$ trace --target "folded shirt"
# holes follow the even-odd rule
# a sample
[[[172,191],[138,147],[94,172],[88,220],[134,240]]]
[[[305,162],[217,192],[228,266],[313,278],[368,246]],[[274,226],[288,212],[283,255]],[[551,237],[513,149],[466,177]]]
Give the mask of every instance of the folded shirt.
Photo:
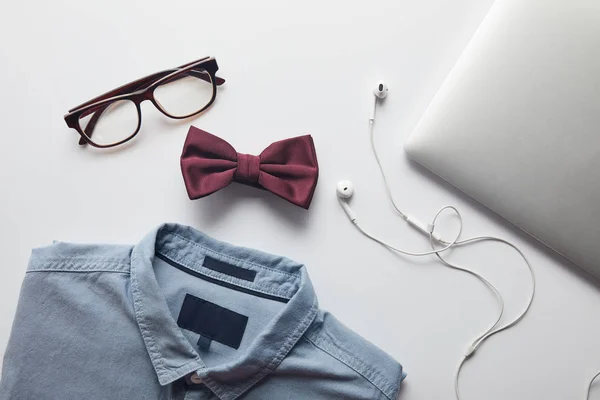
[[[0,379],[0,398],[24,400],[189,399],[253,400],[308,399],[369,399],[396,400],[404,373],[399,363],[320,309],[305,266],[286,258],[224,243],[186,226],[165,224],[152,231],[138,245],[79,245],[59,242],[33,251],[23,285]]]

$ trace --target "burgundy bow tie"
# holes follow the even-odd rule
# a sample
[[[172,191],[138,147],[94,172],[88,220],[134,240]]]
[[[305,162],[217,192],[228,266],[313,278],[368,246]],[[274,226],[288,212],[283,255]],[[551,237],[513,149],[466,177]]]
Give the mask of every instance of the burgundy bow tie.
[[[239,153],[225,140],[195,127],[191,125],[186,139],[181,157],[181,167],[187,191],[190,199],[197,199],[211,194],[227,186],[233,181],[268,190],[296,205],[308,209],[317,183],[318,175],[318,165],[313,141],[310,135],[300,136],[279,141],[270,145],[258,156]]]

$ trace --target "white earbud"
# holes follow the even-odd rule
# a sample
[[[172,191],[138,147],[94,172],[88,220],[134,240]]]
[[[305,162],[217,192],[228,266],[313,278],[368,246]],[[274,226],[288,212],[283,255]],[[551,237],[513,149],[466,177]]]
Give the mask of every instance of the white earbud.
[[[355,223],[356,217],[350,208],[348,201],[354,193],[354,186],[352,182],[348,180],[343,180],[338,183],[336,189],[337,196],[339,200],[340,204],[345,212],[352,223]]]
[[[381,80],[377,82],[377,86],[374,88],[373,92],[376,97],[382,99],[386,97],[388,93],[388,88],[384,81]]]
[[[375,119],[375,115],[377,104],[378,99],[384,99],[387,95],[389,90],[387,86],[383,80],[379,80],[373,90],[374,98],[373,107],[370,114],[369,119],[369,124],[373,124]]]
[[[341,180],[343,181],[338,182],[336,190],[338,197],[342,198],[343,199],[350,199],[354,193],[354,186],[352,182],[348,180]]]

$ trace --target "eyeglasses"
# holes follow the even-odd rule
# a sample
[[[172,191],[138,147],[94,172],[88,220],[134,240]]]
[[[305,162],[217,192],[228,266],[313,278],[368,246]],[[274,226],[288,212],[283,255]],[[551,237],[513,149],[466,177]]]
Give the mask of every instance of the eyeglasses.
[[[141,103],[149,99],[158,110],[168,117],[176,119],[184,119],[201,113],[213,104],[217,92],[216,87],[226,82],[215,75],[218,69],[217,61],[211,57],[204,58],[175,68],[162,71],[134,81],[95,98],[72,109],[64,117],[67,126],[76,130],[81,136],[79,144],[84,145],[88,144],[100,148],[114,147],[130,140],[139,132],[141,124]]]

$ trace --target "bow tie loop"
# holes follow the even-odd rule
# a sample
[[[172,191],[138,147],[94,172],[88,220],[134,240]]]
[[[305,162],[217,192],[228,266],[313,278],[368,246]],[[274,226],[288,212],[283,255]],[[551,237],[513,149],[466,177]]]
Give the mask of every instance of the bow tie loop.
[[[260,158],[257,156],[249,154],[237,153],[237,163],[238,163],[234,178],[236,182],[252,185],[256,185],[259,179],[260,165]]]

